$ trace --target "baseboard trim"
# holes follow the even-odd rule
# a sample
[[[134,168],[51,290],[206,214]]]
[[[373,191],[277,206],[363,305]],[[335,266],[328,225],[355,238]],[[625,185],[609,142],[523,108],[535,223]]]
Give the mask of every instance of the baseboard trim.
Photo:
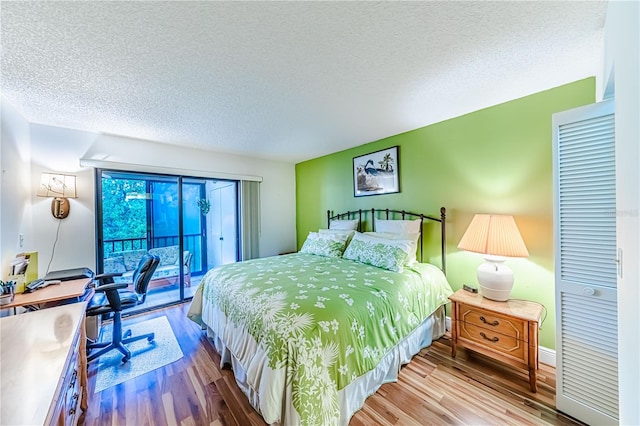
[[[556,351],[539,345],[538,358],[539,356],[539,362],[546,364],[555,368],[556,366]],[[445,322],[447,331],[451,331],[451,319],[448,315],[445,319]]]
[[[542,346],[539,346],[539,362],[551,366],[555,368],[556,366],[556,351]]]

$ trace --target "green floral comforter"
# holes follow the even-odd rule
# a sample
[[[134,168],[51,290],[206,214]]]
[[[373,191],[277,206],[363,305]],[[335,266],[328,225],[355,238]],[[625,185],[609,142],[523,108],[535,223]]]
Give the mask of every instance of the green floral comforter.
[[[224,314],[226,327],[243,326],[266,354],[270,369],[285,371],[287,385],[291,387],[292,404],[302,424],[336,424],[339,420],[337,392],[358,377],[375,368],[385,354],[447,300],[452,291],[445,277],[437,267],[427,264],[416,264],[398,273],[340,258],[333,258],[300,253],[259,259],[221,266],[209,271],[201,282],[202,318],[207,319],[206,310],[213,309]],[[191,318],[198,321],[200,315],[192,307]],[[268,422],[280,422],[284,419],[264,419]]]

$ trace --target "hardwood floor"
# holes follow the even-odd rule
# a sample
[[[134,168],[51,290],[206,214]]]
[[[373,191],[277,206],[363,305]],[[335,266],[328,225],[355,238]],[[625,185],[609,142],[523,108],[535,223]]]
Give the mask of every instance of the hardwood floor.
[[[538,393],[531,393],[526,373],[494,362],[488,358],[460,349],[455,359],[451,359],[449,341],[445,336],[421,351],[401,372],[398,382],[383,385],[351,419],[351,425],[438,425],[442,424],[501,425],[506,424],[529,425],[581,425],[577,421],[554,410],[555,372],[553,368],[542,364],[538,376]],[[231,369],[219,369],[219,356],[200,328],[185,316],[189,307],[185,304],[126,319],[123,326],[163,315],[168,317],[185,357],[174,363],[98,393],[94,393],[98,361],[89,364],[89,407],[80,420],[80,425],[261,425],[265,424],[261,417],[250,405],[236,384]]]

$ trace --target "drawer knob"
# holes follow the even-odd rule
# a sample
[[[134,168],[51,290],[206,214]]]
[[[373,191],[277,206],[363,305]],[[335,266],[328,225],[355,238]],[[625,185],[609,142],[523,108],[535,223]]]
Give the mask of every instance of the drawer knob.
[[[480,316],[480,320],[484,323],[491,326],[498,326],[499,324],[500,323],[496,320],[495,320],[492,322],[488,322],[485,318],[484,316]]]
[[[499,340],[499,338],[497,337],[493,337],[491,338],[487,337],[485,333],[484,332],[480,332],[480,334],[483,338],[492,342],[498,342]]]

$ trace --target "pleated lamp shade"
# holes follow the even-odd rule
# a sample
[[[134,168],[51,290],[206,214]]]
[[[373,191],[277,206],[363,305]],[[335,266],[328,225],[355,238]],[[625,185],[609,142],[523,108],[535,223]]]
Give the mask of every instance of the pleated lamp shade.
[[[41,176],[41,183],[37,192],[37,196],[44,197],[56,197],[75,198],[77,197],[76,190],[76,176],[43,172]]]
[[[498,301],[505,301],[509,299],[514,280],[513,272],[504,263],[504,257],[527,257],[529,254],[513,217],[509,215],[476,214],[472,220],[458,245],[458,249],[484,254],[486,262],[478,267],[477,276],[482,295],[487,298]]]
[[[470,223],[457,248],[468,251],[498,256],[515,257],[528,257],[529,253],[521,236],[513,216],[508,215],[476,214]]]

